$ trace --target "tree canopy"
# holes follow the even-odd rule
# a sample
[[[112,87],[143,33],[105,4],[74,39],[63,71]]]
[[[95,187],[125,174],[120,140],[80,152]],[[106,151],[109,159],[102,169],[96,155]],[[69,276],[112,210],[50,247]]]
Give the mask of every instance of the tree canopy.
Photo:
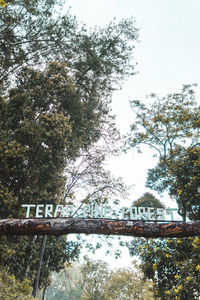
[[[140,197],[136,200],[132,202],[134,203],[131,205],[138,207],[142,207],[142,206],[146,207],[163,208],[164,208],[164,206],[159,199],[157,199],[153,194],[146,192],[148,193],[145,193]]]
[[[76,300],[81,299],[86,300],[99,299],[103,300],[112,299],[141,299],[141,297],[145,300],[153,299],[152,284],[150,281],[143,281],[141,273],[136,262],[132,263],[129,268],[121,268],[112,270],[106,262],[99,260],[94,261],[87,258],[82,264],[73,264],[68,268],[66,268],[58,274],[52,274],[52,285],[47,290],[47,296],[49,300],[60,299],[66,299],[66,297],[70,297],[70,299]]]
[[[133,20],[123,20],[117,24],[113,21],[106,28],[96,28],[88,31],[84,24],[79,24],[75,17],[70,14],[69,10],[65,6],[63,14],[63,1],[46,0],[44,1],[38,0],[33,2],[22,0],[11,0],[4,10],[2,8],[1,15],[0,25],[1,30],[0,59],[1,63],[0,70],[0,78],[2,85],[9,78],[24,66],[39,66],[40,68],[52,61],[67,62],[69,68],[80,88],[85,89],[89,94],[94,83],[98,85],[102,93],[107,94],[108,88],[112,90],[115,83],[119,84],[120,80],[125,76],[133,73],[134,66],[131,60],[133,47],[138,36],[138,31]],[[107,88],[104,89],[106,83]]]
[[[134,47],[138,37],[138,32],[134,20],[123,20],[118,23],[114,21],[104,28],[96,28],[88,30],[84,24],[79,24],[75,17],[71,15],[69,11],[62,11],[62,1],[47,0],[41,1],[11,0],[1,9],[0,32],[0,164],[0,218],[22,217],[23,213],[21,207],[22,203],[47,203],[58,204],[68,201],[74,201],[72,189],[79,178],[79,174],[70,186],[70,178],[75,178],[71,168],[72,164],[89,155],[101,139],[116,140],[116,131],[110,105],[113,90],[121,87],[123,80],[128,76],[135,73],[135,65],[132,60]],[[9,267],[9,271],[19,279],[29,278],[32,282],[37,272],[38,257],[42,242],[42,237],[1,237],[0,250],[1,266]],[[49,273],[54,270],[58,271],[63,267],[65,260],[69,261],[79,254],[79,248],[77,243],[67,243],[65,237],[48,237],[46,245],[41,273],[40,286],[47,286],[49,282]],[[111,184],[112,179],[108,172],[103,172],[102,163],[105,156],[100,156],[86,167],[85,188],[87,188],[87,179],[98,192],[98,197],[90,191],[87,196],[96,201],[105,201],[107,194],[103,195],[103,191],[112,189]],[[115,181],[114,185],[116,190],[119,182],[119,191],[121,186],[121,182]],[[111,181],[106,187],[106,178]],[[97,168],[99,172],[95,174]]]
[[[179,208],[179,212],[185,221],[187,216],[191,220],[199,220],[199,132],[200,107],[196,99],[196,85],[184,85],[182,89],[179,93],[170,94],[165,97],[161,98],[153,94],[148,98],[145,104],[140,101],[132,101],[131,103],[135,116],[135,121],[131,128],[131,132],[127,139],[127,147],[137,147],[140,152],[142,144],[146,145],[154,149],[158,159],[157,165],[148,171],[147,182],[147,187],[160,192],[168,191],[169,195],[176,200]],[[141,269],[145,278],[151,279],[154,284],[154,293],[158,299],[198,299],[200,293],[198,284],[199,280],[199,237],[178,239],[139,239],[132,241],[130,248],[130,253],[134,255],[138,255],[141,261]]]
[[[179,206],[179,212],[186,220],[186,211],[191,219],[199,220],[199,210],[198,199],[199,195],[198,188],[199,179],[198,175],[199,157],[199,126],[200,106],[196,103],[195,85],[184,85],[180,93],[169,94],[165,97],[161,98],[155,95],[151,95],[148,104],[144,104],[140,101],[132,101],[131,104],[135,113],[136,120],[131,128],[131,133],[127,139],[127,143],[128,147],[139,147],[143,144],[147,145],[155,150],[155,154],[158,155],[159,160],[155,168],[149,170],[147,180],[147,186],[159,192],[168,191],[170,195],[175,198]]]

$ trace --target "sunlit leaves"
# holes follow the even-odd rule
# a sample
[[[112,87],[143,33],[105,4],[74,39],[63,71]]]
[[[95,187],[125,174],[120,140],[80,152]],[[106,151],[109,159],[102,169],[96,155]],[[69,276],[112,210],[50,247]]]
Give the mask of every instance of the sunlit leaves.
[[[14,275],[12,275],[8,274],[5,270],[1,270],[0,275],[0,298],[6,300],[12,300],[16,299],[21,300],[30,300],[37,299],[32,297],[31,296],[31,291],[32,289],[29,280],[24,280],[23,282],[17,281]]]
[[[141,260],[141,268],[145,277],[153,280],[154,284],[154,294],[163,299],[171,299],[176,296],[182,299],[198,299],[199,292],[199,285],[198,283],[200,278],[199,265],[200,260],[199,253],[199,238],[183,238],[181,239],[150,240],[140,239],[132,243],[135,253],[138,253]]]
[[[5,8],[7,4],[4,0],[0,0],[0,7],[1,7]]]
[[[199,179],[198,165],[199,167],[199,153],[200,133],[199,129],[200,109],[196,102],[195,95],[195,85],[184,85],[180,93],[170,94],[161,99],[155,95],[147,99],[147,104],[144,104],[137,100],[131,102],[132,107],[136,118],[134,125],[131,129],[131,133],[127,140],[128,147],[136,147],[140,148],[142,144],[149,145],[159,156],[159,160],[157,166],[148,171],[147,186],[160,192],[167,190],[171,196],[175,198],[179,205],[179,211],[185,220],[187,210],[191,219],[199,219],[198,193]]]

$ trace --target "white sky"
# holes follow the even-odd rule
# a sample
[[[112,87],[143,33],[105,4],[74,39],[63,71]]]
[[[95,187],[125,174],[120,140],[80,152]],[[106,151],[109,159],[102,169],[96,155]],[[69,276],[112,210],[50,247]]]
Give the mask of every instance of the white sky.
[[[113,95],[113,110],[117,118],[117,125],[121,130],[122,133],[127,133],[133,117],[129,104],[129,99],[140,99],[144,100],[145,96],[153,92],[161,96],[181,90],[183,84],[195,83],[199,81],[200,75],[200,39],[199,35],[200,27],[200,0],[90,0],[67,0],[67,7],[71,6],[71,13],[77,16],[78,20],[82,21],[89,26],[105,26],[115,17],[119,20],[123,18],[134,17],[140,30],[139,37],[140,43],[136,45],[135,52],[135,59],[138,63],[137,70],[139,73],[128,80],[121,91],[117,92]],[[114,175],[123,177],[125,181],[128,185],[134,185],[130,199],[135,200],[145,192],[148,191],[156,195],[153,191],[147,190],[145,186],[146,175],[148,168],[153,167],[154,162],[148,149],[145,153],[138,155],[135,151],[131,151],[117,159],[113,159],[110,163],[110,168]],[[166,196],[162,200],[166,205],[175,206]]]

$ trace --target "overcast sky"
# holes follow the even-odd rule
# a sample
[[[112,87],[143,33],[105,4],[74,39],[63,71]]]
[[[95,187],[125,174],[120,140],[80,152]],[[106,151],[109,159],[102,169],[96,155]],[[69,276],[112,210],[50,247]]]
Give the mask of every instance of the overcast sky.
[[[137,68],[138,74],[130,78],[124,85],[122,90],[113,94],[113,110],[116,115],[117,124],[123,134],[128,132],[130,124],[133,120],[133,115],[129,103],[129,99],[140,99],[144,100],[146,96],[153,92],[161,96],[180,90],[183,84],[194,83],[198,82],[200,75],[200,40],[199,36],[200,24],[200,0],[94,0],[66,0],[67,7],[71,7],[71,13],[77,16],[78,20],[84,22],[88,27],[99,26],[105,26],[114,18],[120,19],[134,17],[140,31],[139,36],[140,42],[136,45],[135,52],[135,60],[138,63]],[[130,151],[129,153],[111,161],[109,165],[113,173],[117,176],[122,176],[128,185],[134,185],[130,198],[134,201],[145,192],[150,190],[145,189],[145,184],[147,169],[154,166],[155,162],[148,151],[139,156],[136,151]],[[167,205],[172,205],[166,195],[162,199]]]
[[[130,78],[124,85],[122,90],[113,94],[113,110],[116,115],[118,128],[119,127],[122,133],[128,132],[133,117],[129,103],[129,99],[140,99],[144,100],[146,96],[153,92],[161,96],[171,93],[180,91],[183,84],[198,83],[200,76],[200,34],[200,0],[89,0],[67,0],[67,7],[71,6],[71,13],[77,16],[78,20],[83,21],[87,26],[91,27],[96,25],[101,26],[106,26],[114,17],[118,20],[125,18],[134,17],[140,30],[139,35],[140,43],[136,45],[135,51],[135,60],[138,64],[137,68],[138,74]],[[148,168],[153,167],[155,163],[149,150],[142,154],[138,155],[136,151],[130,151],[129,153],[111,161],[109,165],[113,173],[117,176],[122,176],[128,185],[135,185],[129,198],[135,200],[145,192],[150,191],[145,188],[146,175]],[[165,194],[162,200],[166,205],[175,206]]]

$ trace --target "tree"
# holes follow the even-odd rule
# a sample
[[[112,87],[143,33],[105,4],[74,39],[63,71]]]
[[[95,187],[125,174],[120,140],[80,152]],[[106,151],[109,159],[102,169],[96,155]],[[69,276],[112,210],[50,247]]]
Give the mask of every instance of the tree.
[[[68,299],[77,300],[81,299],[82,289],[81,264],[77,262],[74,262],[70,265],[65,265],[65,268],[61,271],[59,273],[55,273],[55,272],[51,274],[51,284],[47,289],[46,294],[46,298],[49,300],[59,299],[60,300]]]
[[[159,154],[159,161],[155,168],[149,170],[147,180],[147,186],[159,192],[168,191],[171,196],[175,198],[179,206],[179,213],[183,216],[183,220],[186,220],[186,212],[191,219],[199,220],[198,190],[199,182],[198,174],[199,158],[199,119],[200,109],[195,100],[195,91],[194,86],[189,85],[185,85],[180,93],[171,94],[161,99],[152,94],[150,99],[155,101],[150,106],[145,105],[138,101],[133,101],[132,104],[136,114],[136,121],[132,128],[132,133],[128,138],[127,144],[131,147],[140,147],[141,144],[145,144],[156,150],[155,153]],[[196,284],[199,280],[199,266],[198,249],[199,237],[193,238],[192,237],[181,239],[163,239],[143,241],[134,248],[132,246],[132,253],[138,253],[142,262],[141,267],[145,277],[154,280],[154,291],[159,299],[198,299],[200,293],[199,288]]]
[[[180,93],[170,94],[161,99],[152,94],[151,100],[156,98],[153,103],[150,103],[151,107],[143,104],[139,101],[134,101],[131,103],[136,115],[136,121],[131,129],[132,133],[128,136],[127,143],[128,147],[140,147],[141,143],[147,145],[155,150],[159,156],[159,161],[156,167],[149,171],[147,181],[147,186],[161,192],[168,189],[170,195],[175,198],[179,206],[180,213],[185,221],[187,210],[194,217],[198,218],[198,206],[196,201],[198,192],[198,163],[199,133],[199,122],[200,108],[197,104],[195,98],[195,91],[194,86],[189,85],[185,85]]]
[[[106,137],[106,145],[96,145],[94,147],[90,147],[87,151],[82,151],[80,157],[75,161],[70,161],[65,170],[66,177],[67,177],[65,189],[65,198],[70,202],[79,203],[83,203],[82,199],[84,199],[84,203],[93,204],[106,204],[110,198],[110,200],[115,198],[114,202],[118,203],[117,197],[126,197],[128,188],[124,184],[122,178],[114,178],[109,170],[106,170],[105,166],[106,162],[105,157],[107,158],[111,155],[115,155],[118,153],[117,146],[117,141],[111,137],[108,140]],[[111,148],[115,145],[114,149]]]
[[[146,281],[142,280],[142,273],[140,272],[138,264],[135,262],[133,262],[131,267],[127,268],[121,268],[117,270],[111,272],[105,288],[105,299],[131,299],[129,300],[136,299],[153,300],[152,286],[152,282],[147,280]]]
[[[123,268],[112,271],[105,262],[98,260],[100,261],[89,261],[82,266],[83,284],[83,291],[81,299],[85,300],[96,299],[94,300],[103,299],[145,299],[152,299],[151,286],[151,282],[146,282],[146,283],[141,280],[141,275],[138,271],[138,267],[135,263],[133,268]]]
[[[24,69],[19,75],[16,87],[9,92],[9,96],[5,99],[1,99],[1,191],[1,218],[17,215],[22,217],[21,205],[24,201],[41,203],[50,201],[56,203],[60,200],[61,194],[64,187],[64,179],[62,173],[65,163],[66,156],[68,156],[67,150],[73,142],[69,117],[61,106],[62,102],[61,97],[53,100],[55,91],[59,95],[58,91],[59,87],[56,83],[59,76],[61,84],[61,72],[63,75],[62,79],[66,82],[62,87],[66,97],[65,104],[68,97],[73,98],[72,86],[64,66],[53,62],[45,72],[28,69]],[[35,268],[41,241],[41,237],[28,239],[12,237],[14,238],[3,239],[1,245],[1,264],[5,266],[9,265],[9,270],[19,279],[26,277],[32,280],[35,275]],[[50,254],[51,257],[47,256],[47,261],[50,263],[49,268],[49,272],[43,272],[44,276],[44,282],[48,282],[47,277],[51,270],[51,266],[60,270],[63,261],[70,258],[65,250],[67,246],[65,239],[62,237],[56,241],[54,237],[47,240],[50,247],[53,243],[55,248],[60,249],[60,254],[56,258]],[[48,80],[49,85],[41,84],[43,80]],[[6,248],[12,249],[9,256]],[[75,245],[74,254],[76,253],[77,248]],[[46,94],[49,86],[48,97]],[[40,80],[40,88],[37,80]]]
[[[188,237],[190,238],[175,239],[171,238],[165,239],[152,239],[136,238],[130,243],[129,250],[131,255],[137,255],[141,262],[140,267],[144,277],[144,279],[149,279],[153,281],[154,295],[160,299],[182,299],[198,299],[199,292],[199,288],[197,283],[199,280],[198,262],[199,263],[198,253],[199,239],[198,237],[194,238]],[[153,198],[151,194],[147,199],[144,195],[135,201],[134,205],[140,204],[138,205],[148,206],[149,198]],[[158,207],[162,205],[159,200],[155,199],[156,200],[154,205],[150,201],[149,205],[153,206],[158,205]]]
[[[164,206],[160,201],[160,200],[155,197],[155,196],[150,193],[144,193],[143,196],[139,197],[136,201],[134,201],[132,205],[138,207],[142,207],[142,206],[146,207],[163,208],[164,208]]]
[[[152,280],[154,284],[154,292],[158,299],[168,300],[169,299],[198,299],[200,291],[198,283],[200,278],[199,253],[199,237],[194,238],[188,237],[190,238],[178,239],[151,239],[137,244],[137,247],[132,248],[132,255],[138,255],[141,261],[141,265],[140,266],[143,273],[144,277]]]
[[[79,299],[87,300],[91,299],[95,300],[100,299],[104,300],[111,299],[144,299],[148,300],[153,299],[151,290],[152,286],[152,283],[148,281],[145,282],[141,280],[141,274],[136,263],[134,261],[131,267],[127,268],[122,268],[115,270],[111,270],[108,264],[103,261],[99,260],[94,261],[87,258],[85,262],[78,265],[73,263],[71,267],[66,267],[63,271],[58,274],[53,274],[52,279],[52,285],[47,290],[47,295],[49,300],[60,299],[66,299],[70,294],[70,299],[78,300]]]
[[[84,25],[80,28],[75,19],[68,13],[64,16],[59,15],[55,10],[57,2],[51,0],[30,2],[31,1],[10,1],[6,8],[2,11],[1,30],[0,78],[2,87],[1,91],[0,108],[1,119],[0,124],[0,162],[1,168],[0,184],[1,190],[0,197],[1,205],[0,214],[2,218],[18,216],[22,216],[21,203],[61,203],[65,201],[65,196],[70,194],[65,190],[66,179],[64,172],[66,166],[82,154],[87,152],[91,146],[99,141],[105,132],[114,131],[113,119],[110,115],[110,99],[113,90],[121,85],[123,79],[134,72],[134,67],[131,60],[134,43],[137,39],[138,33],[133,20],[123,20],[117,24],[113,22],[105,28],[87,31]],[[8,266],[19,280],[27,277],[33,280],[35,275],[39,249],[42,242],[40,237],[33,238],[5,237],[1,239],[0,253],[1,265]],[[53,246],[56,253],[56,257],[49,252],[43,264],[43,270],[48,265],[49,270],[62,268],[64,261],[76,256],[78,252],[77,245],[65,244],[65,238],[57,238],[58,244],[53,237],[47,240],[47,249]],[[49,272],[42,271],[41,286],[47,286]]]
[[[97,261],[94,262],[89,260],[82,266],[81,270],[82,276],[82,290],[83,290],[82,294],[81,299],[85,300],[89,300],[95,299],[97,300],[104,299],[104,291],[106,282],[108,278],[108,267],[107,263],[100,261],[101,260]]]
[[[5,270],[1,270],[0,275],[0,299],[5,300],[12,300],[17,299],[22,300],[32,300],[36,298],[31,297],[31,289],[30,281],[26,280],[22,281],[24,282],[17,281],[14,275],[12,275],[8,274]]]
[[[174,151],[173,160],[169,160],[167,165],[160,161],[156,167],[148,171],[147,186],[152,187],[161,192],[168,189],[170,195],[176,199],[179,205],[179,213],[182,214],[184,219],[186,219],[186,213],[190,220],[199,220],[200,215],[199,206],[199,156],[200,152],[198,146],[191,146],[187,148],[179,146],[176,146],[176,149]]]
[[[39,65],[53,59],[52,55],[58,59],[60,50],[64,51],[65,46],[67,46],[76,26],[76,21],[67,13],[67,17],[55,18],[55,9],[61,5],[61,1],[53,1],[49,0],[43,1],[38,0],[33,2],[27,1],[16,1],[9,1],[8,5],[1,13],[1,56],[0,79],[2,84],[12,75],[23,66],[27,65],[32,66],[35,64]],[[66,37],[62,50],[61,47],[64,37]],[[68,28],[71,27],[71,32]]]
[[[1,12],[1,44],[0,59],[1,63],[0,70],[0,77],[1,83],[5,83],[11,75],[24,66],[39,66],[48,64],[49,61],[56,60],[60,62],[67,62],[70,69],[80,86],[85,88],[90,94],[94,79],[99,82],[99,86],[103,94],[105,81],[115,83],[133,71],[133,65],[130,64],[130,59],[134,45],[127,46],[127,42],[136,41],[138,36],[138,31],[132,20],[124,20],[118,24],[112,22],[107,28],[101,29],[94,29],[89,33],[83,24],[79,25],[75,17],[70,15],[65,7],[65,14],[62,13],[62,1],[45,0],[45,1],[38,0],[33,2],[17,0],[18,1],[10,1],[6,8]],[[113,85],[110,85],[110,89],[113,89]]]

